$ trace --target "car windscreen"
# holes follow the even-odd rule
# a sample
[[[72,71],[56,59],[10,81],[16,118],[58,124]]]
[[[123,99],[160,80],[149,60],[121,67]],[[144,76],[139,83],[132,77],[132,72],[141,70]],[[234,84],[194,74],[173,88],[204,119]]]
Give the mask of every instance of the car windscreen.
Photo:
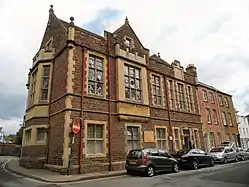
[[[140,158],[142,155],[142,151],[140,150],[133,150],[129,151],[129,152],[127,156],[129,158]]]
[[[225,149],[222,147],[217,147],[210,150],[212,151],[209,151],[214,153],[217,152],[221,152]]]

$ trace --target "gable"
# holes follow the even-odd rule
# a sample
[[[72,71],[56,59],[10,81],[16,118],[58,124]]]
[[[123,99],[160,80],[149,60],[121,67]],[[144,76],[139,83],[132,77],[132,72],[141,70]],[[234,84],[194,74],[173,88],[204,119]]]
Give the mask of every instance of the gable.
[[[117,43],[119,43],[121,49],[127,51],[127,50],[132,53],[135,54],[137,51],[138,56],[144,57],[145,54],[146,56],[149,52],[149,50],[145,48],[142,44],[134,31],[130,25],[128,20],[126,17],[125,24],[123,25],[113,33]]]
[[[55,52],[59,51],[63,48],[66,43],[67,37],[67,30],[68,30],[65,26],[55,15],[53,11],[52,6],[49,11],[49,17],[47,25],[45,30],[44,35],[41,42],[40,49],[40,50],[45,48],[47,43],[51,40],[52,37],[53,41],[50,45],[51,48],[55,48],[56,50]]]

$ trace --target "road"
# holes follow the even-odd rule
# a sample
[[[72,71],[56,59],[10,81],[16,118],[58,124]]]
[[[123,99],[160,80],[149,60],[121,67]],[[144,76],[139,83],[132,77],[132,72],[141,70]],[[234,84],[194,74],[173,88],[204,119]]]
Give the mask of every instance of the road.
[[[66,184],[50,184],[33,180],[28,178],[17,176],[5,171],[4,167],[1,167],[0,172],[0,187],[83,187],[94,187],[98,186],[105,187],[120,187],[135,186],[150,187],[211,187],[219,187],[223,186],[230,187],[249,187],[249,161],[244,162],[232,163],[225,165],[217,165],[211,168],[203,168],[196,171],[182,171],[178,173],[161,174],[156,176],[152,178],[136,176],[129,176],[115,177],[107,179],[100,179],[88,181],[75,182]],[[0,157],[0,165],[2,165],[8,158]]]

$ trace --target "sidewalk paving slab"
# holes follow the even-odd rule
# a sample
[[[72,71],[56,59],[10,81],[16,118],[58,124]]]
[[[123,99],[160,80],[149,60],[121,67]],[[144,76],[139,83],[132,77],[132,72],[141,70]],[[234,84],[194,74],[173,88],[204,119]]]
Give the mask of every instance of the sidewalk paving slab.
[[[43,169],[27,169],[20,166],[19,165],[19,161],[20,160],[11,158],[10,162],[8,162],[6,166],[6,170],[19,175],[37,180],[45,182],[54,183],[63,183],[80,181],[87,180],[112,177],[126,175],[126,171],[125,170],[115,171],[95,172],[97,173],[82,174],[68,175],[70,176],[64,175],[60,175],[59,173],[50,171]]]

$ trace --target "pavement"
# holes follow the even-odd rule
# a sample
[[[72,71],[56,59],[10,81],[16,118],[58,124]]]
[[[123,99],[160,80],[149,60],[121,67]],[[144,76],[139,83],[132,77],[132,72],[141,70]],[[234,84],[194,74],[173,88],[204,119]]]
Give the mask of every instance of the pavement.
[[[6,169],[6,164],[10,159],[6,157],[0,157],[0,165],[2,166],[0,169],[0,187],[40,187],[78,187],[82,186],[87,187],[97,187],[95,186],[108,187],[116,186],[120,187],[135,186],[152,187],[208,187],[219,187],[223,186],[230,187],[249,187],[249,160],[241,162],[227,164],[216,165],[213,167],[202,168],[194,171],[192,170],[181,171],[178,173],[163,173],[153,177],[152,178],[126,175],[109,177],[107,178],[91,179],[80,181],[57,182],[57,183],[50,182],[40,181],[24,176],[14,174],[7,170]],[[35,172],[32,174],[35,175]]]

